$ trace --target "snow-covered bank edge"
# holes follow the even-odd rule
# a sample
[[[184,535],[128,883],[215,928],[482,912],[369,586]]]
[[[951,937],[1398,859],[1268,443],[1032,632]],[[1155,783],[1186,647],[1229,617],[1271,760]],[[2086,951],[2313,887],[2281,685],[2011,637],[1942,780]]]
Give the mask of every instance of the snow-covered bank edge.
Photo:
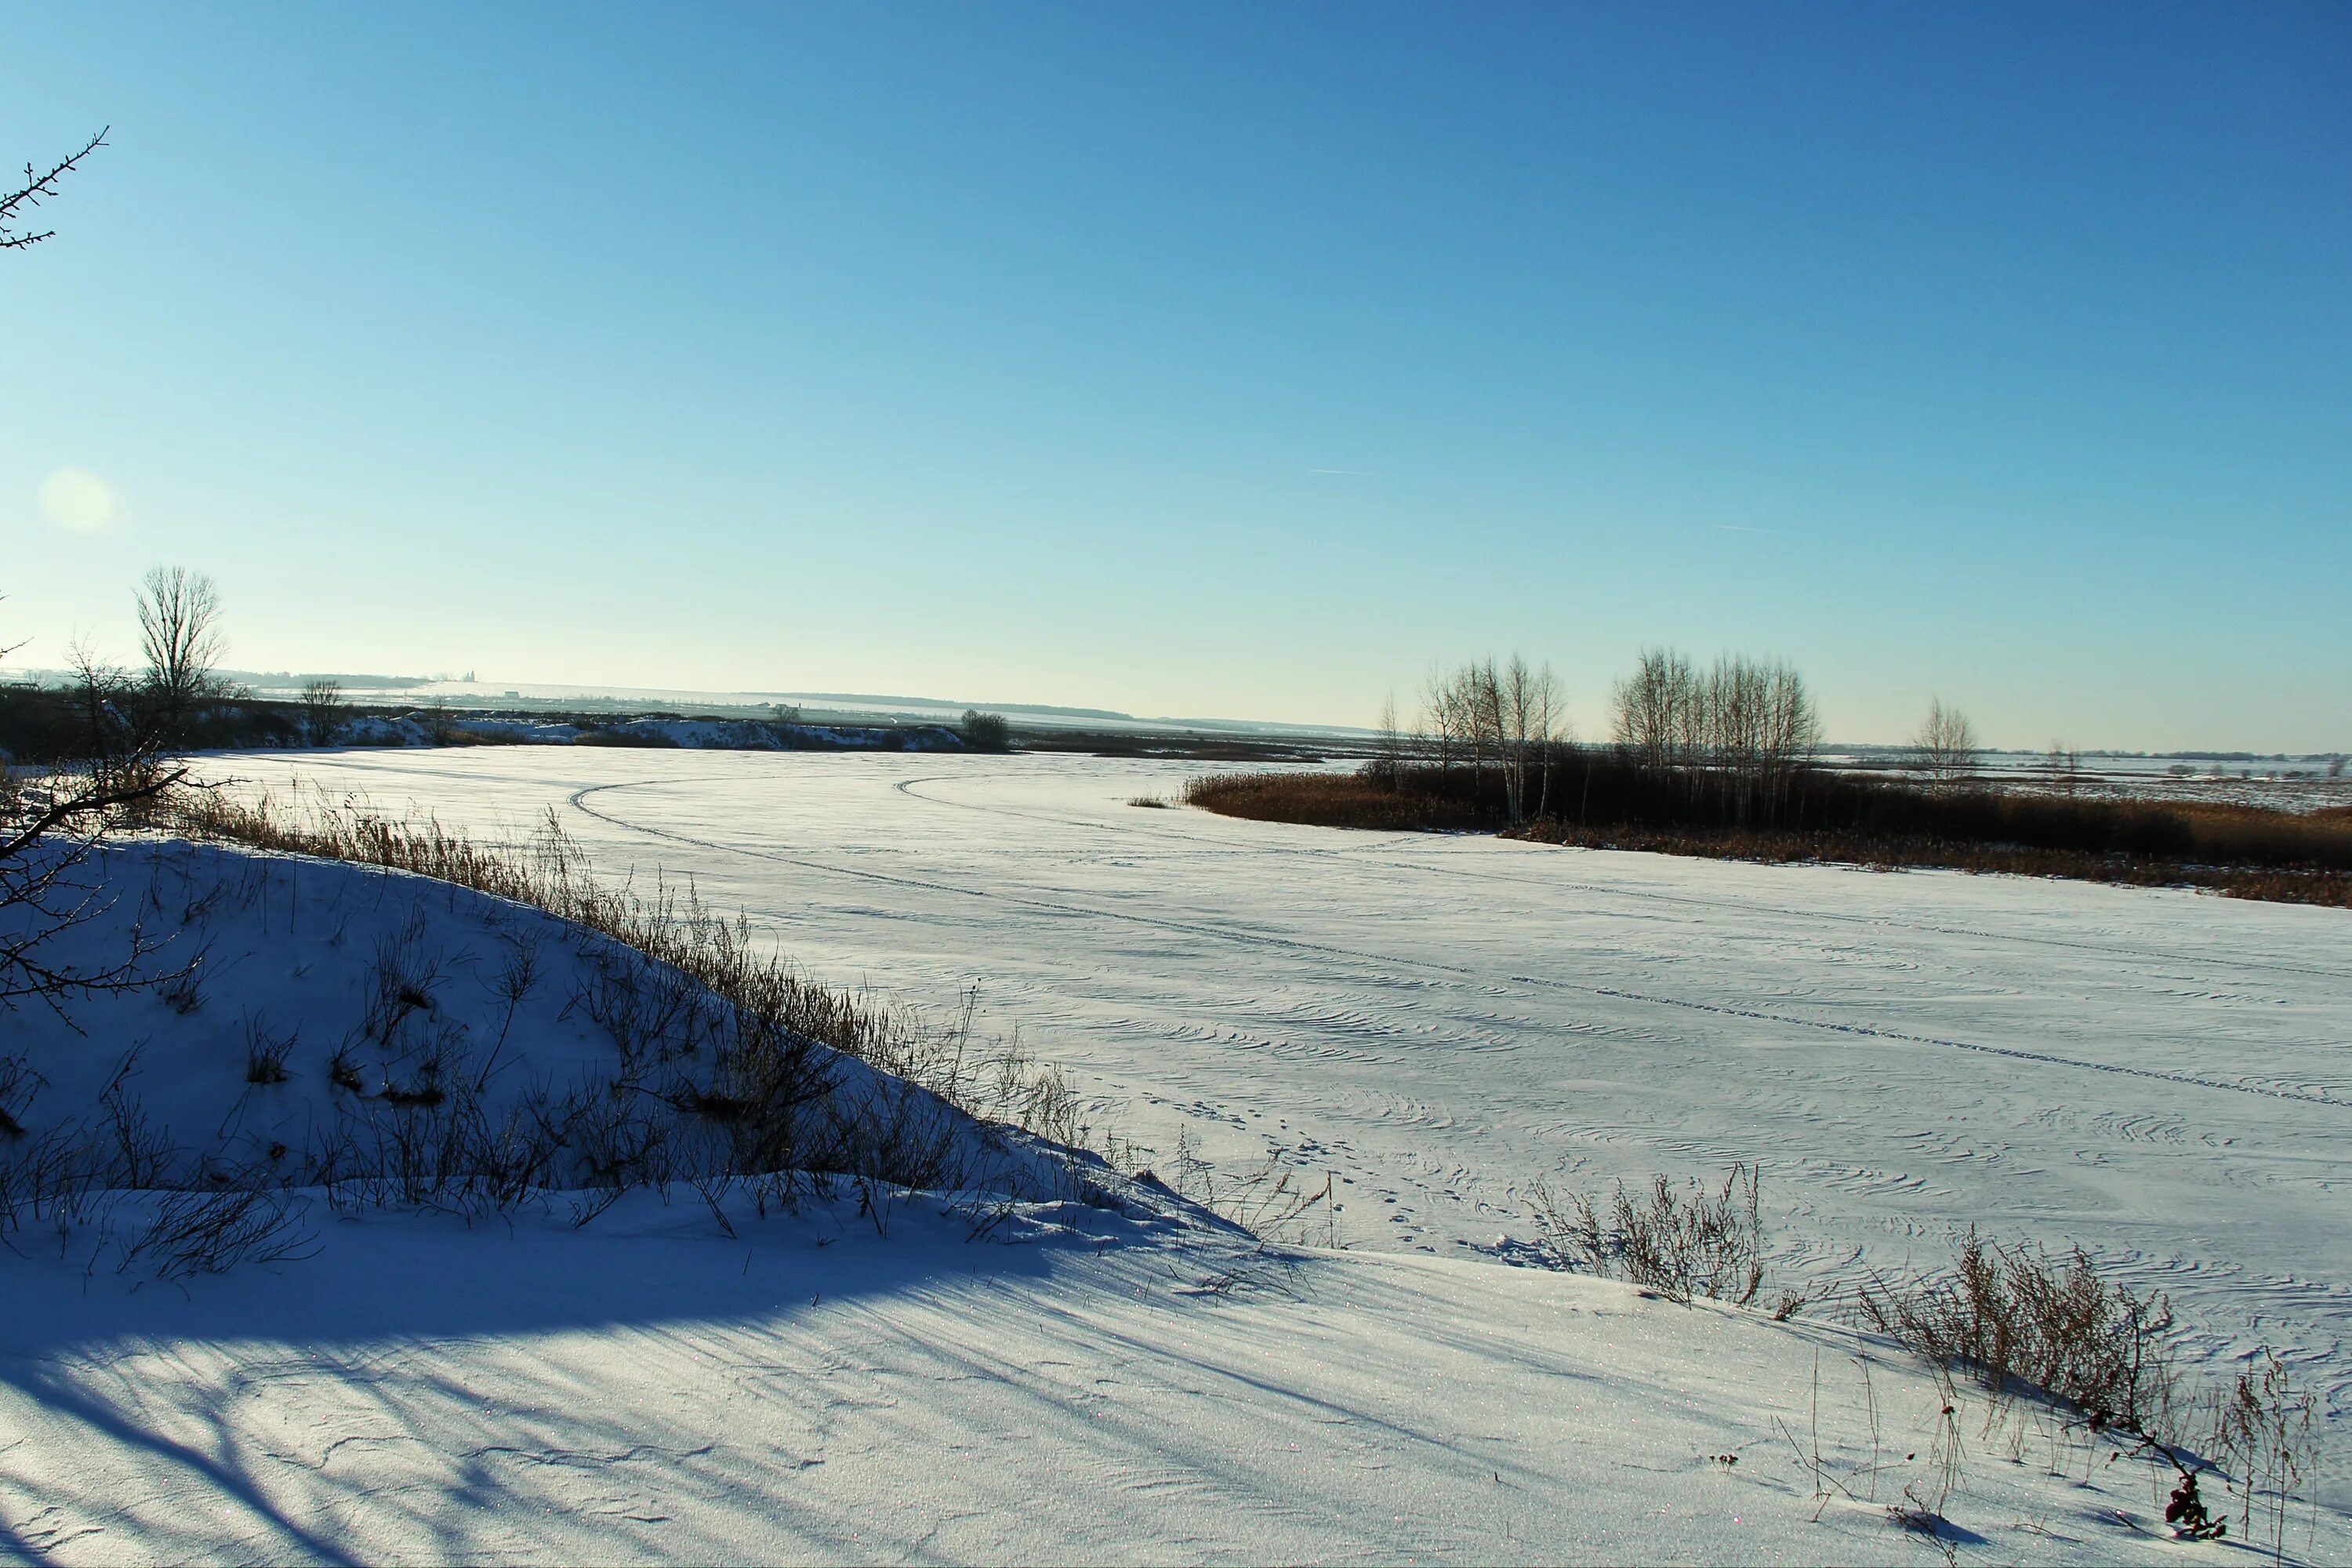
[[[795,721],[651,716],[603,722],[520,716],[413,712],[405,714],[359,714],[343,721],[335,738],[336,746],[392,747],[486,744],[574,745],[759,751],[961,752],[973,749],[964,737],[950,726],[824,724]]]

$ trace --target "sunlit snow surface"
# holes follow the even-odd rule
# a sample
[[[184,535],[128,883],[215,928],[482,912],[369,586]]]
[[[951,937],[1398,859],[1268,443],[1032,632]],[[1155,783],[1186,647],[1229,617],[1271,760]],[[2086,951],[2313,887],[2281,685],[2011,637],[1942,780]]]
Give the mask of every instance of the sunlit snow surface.
[[[310,1205],[317,1255],[169,1286],[27,1231],[0,1260],[0,1555],[65,1561],[2252,1561],[2245,1547],[2163,1541],[2160,1477],[2052,1413],[1962,1390],[1948,1433],[1942,1388],[1818,1302],[1801,1321],[1641,1299],[1624,1285],[1512,1267],[1529,1180],[1588,1187],[1762,1160],[1778,1289],[1947,1259],[1957,1229],[2088,1247],[2135,1280],[2172,1291],[2211,1372],[2263,1342],[2291,1353],[2344,1427],[2352,1208],[2343,1201],[2352,971],[2345,913],[2016,879],[1758,867],[1255,825],[1127,803],[1175,792],[1187,765],[1076,759],[483,749],[210,760],[251,787],[304,786],[503,837],[552,811],[611,876],[688,878],[820,973],[943,1004],[979,980],[989,1019],[1075,1071],[1095,1100],[1090,1127],[1142,1140],[1169,1173],[1183,1130],[1226,1180],[1277,1153],[1341,1194],[1303,1248],[1268,1256],[1165,1205],[1033,1206],[986,1240],[926,1199],[898,1202],[882,1237],[850,1195],[764,1219],[730,1199],[730,1237],[691,1192],[638,1193],[579,1231],[562,1197],[478,1217]],[[95,1050],[155,1036],[143,1084],[160,1105],[189,1029],[228,1030],[263,971],[298,958],[264,942],[224,962],[193,1015],[145,997],[88,1012]],[[2294,1560],[2352,1561],[2342,1437],[2331,1435],[2327,1509],[2297,1512],[2284,1542]],[[1937,1542],[1888,1521],[1906,1493],[1941,1500],[1956,1529]],[[313,903],[373,873],[301,871]],[[1956,1493],[1937,1482],[1941,1437],[1961,1440]],[[43,1025],[53,1067],[81,1044]]]
[[[992,1020],[1076,1073],[1108,1124],[1171,1157],[1181,1127],[1227,1173],[1271,1152],[1340,1178],[1339,1241],[1362,1248],[1468,1257],[1530,1229],[1521,1194],[1533,1177],[1590,1187],[1760,1160],[1780,1279],[1793,1283],[1945,1260],[1958,1230],[2084,1247],[2135,1284],[2168,1290],[2215,1356],[2267,1343],[2296,1358],[2340,1428],[2352,1388],[2352,914],[2190,894],[1997,877],[1777,867],[1520,846],[1480,837],[1364,834],[1257,824],[1127,804],[1137,795],[1172,796],[1199,764],[1053,756],[990,758],[514,750],[221,758],[215,768],[284,793],[287,780],[492,834],[520,833],[550,808],[613,874],[691,876],[705,899],[750,915],[818,973],[942,1002],[976,979]]]

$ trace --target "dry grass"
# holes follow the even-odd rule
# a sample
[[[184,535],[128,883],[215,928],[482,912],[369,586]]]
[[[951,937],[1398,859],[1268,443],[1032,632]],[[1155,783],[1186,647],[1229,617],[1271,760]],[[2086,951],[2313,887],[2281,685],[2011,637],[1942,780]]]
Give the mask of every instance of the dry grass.
[[[523,848],[485,847],[427,819],[396,819],[323,803],[299,813],[202,792],[178,795],[159,815],[159,825],[192,837],[405,871],[540,909],[617,944],[576,1005],[614,1038],[624,1077],[721,1140],[728,1171],[744,1176],[788,1169],[838,1172],[908,1186],[981,1186],[982,1173],[956,1163],[961,1121],[1013,1125],[1068,1149],[1081,1142],[1076,1095],[1057,1069],[1039,1067],[1014,1041],[982,1041],[973,1030],[974,1002],[943,1024],[877,995],[826,987],[757,945],[746,920],[719,917],[687,890],[657,884],[651,896],[600,883],[551,814]],[[399,1027],[415,994],[430,988],[401,952],[379,954],[383,983],[369,1014],[378,1034]],[[825,1055],[828,1049],[877,1069],[881,1084],[852,1094]],[[606,1163],[617,1173],[649,1167],[663,1151],[632,1145]],[[698,1078],[677,1077],[663,1066],[684,1058],[709,1064]],[[618,1149],[646,1129],[604,1128]],[[434,1105],[463,1086],[436,1081]],[[355,1069],[333,1079],[360,1084]]]
[[[1393,793],[1357,774],[1301,771],[1202,775],[1186,783],[1185,803],[1230,816],[1257,820],[1391,831],[1474,828],[1478,825],[1478,812],[1465,804],[1434,795]]]
[[[1582,1193],[1556,1198],[1542,1182],[1535,1183],[1529,1199],[1543,1234],[1543,1250],[1554,1267],[1620,1275],[1633,1284],[1685,1305],[1700,1296],[1743,1305],[1753,1302],[1762,1284],[1763,1236],[1759,1207],[1759,1180],[1756,1168],[1738,1164],[1717,1189],[1694,1182],[1678,1187],[1662,1173],[1636,1194],[1619,1183],[1605,1208]]]
[[[1585,827],[1548,820],[1528,826],[1511,836],[1537,843],[1773,863],[1848,864],[1880,869],[1918,868],[2023,875],[2137,886],[2197,888],[2236,898],[2352,908],[2352,872],[2327,868],[2221,867],[2179,858],[2099,853],[1904,836],[1882,836],[1851,830],[1797,831],[1721,828]]]
[[[2165,1433],[2171,1429],[2176,1381],[2167,1336],[2174,1324],[2168,1303],[2162,1294],[2143,1298],[2121,1285],[2103,1281],[2081,1250],[2056,1260],[2036,1251],[1986,1243],[1971,1229],[1950,1277],[1895,1285],[1875,1280],[1857,1293],[1854,1310],[1864,1323],[1937,1364],[1968,1372],[1998,1394],[2027,1389],[2056,1396],[2099,1418],[2137,1432]]]
[[[2262,1350],[2222,1387],[2193,1388],[2177,1369],[2170,1304],[2161,1293],[2145,1296],[2102,1278],[2082,1250],[2056,1259],[2038,1249],[1986,1243],[1971,1229],[1948,1276],[1892,1283],[1875,1279],[1853,1300],[1855,1317],[1948,1373],[1967,1373],[1996,1394],[2044,1398],[2080,1414],[2076,1426],[2087,1436],[2129,1439],[2117,1454],[2144,1452],[2171,1468],[2178,1482],[2166,1520],[2187,1537],[2210,1539],[2227,1533],[2226,1514],[2235,1512],[2242,1538],[2267,1539],[2275,1561],[2282,1558],[2287,1515],[2309,1480],[2315,1455],[2315,1398],[2269,1350]],[[2232,1504],[2212,1518],[2199,1494],[2199,1474],[2219,1475]]]

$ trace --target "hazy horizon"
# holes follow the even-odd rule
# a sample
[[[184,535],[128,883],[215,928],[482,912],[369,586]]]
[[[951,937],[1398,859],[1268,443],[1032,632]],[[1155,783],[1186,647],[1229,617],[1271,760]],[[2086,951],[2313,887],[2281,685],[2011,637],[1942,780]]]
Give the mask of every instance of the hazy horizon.
[[[1647,645],[1788,657],[1809,676],[1839,740],[1899,741],[1936,696],[1967,710],[1990,744],[2311,753],[2352,749],[2352,310],[2339,272],[2352,247],[2352,14],[2338,6],[1566,11],[1545,7],[1004,12],[417,5],[386,13],[100,5],[20,20],[0,157],[45,164],[110,124],[108,142],[37,216],[57,237],[0,259],[12,374],[0,382],[0,521],[13,542],[0,626],[11,668],[62,663],[77,634],[129,662],[139,573],[174,561],[217,577],[236,666],[489,671],[492,681],[706,690],[958,691],[1129,713],[1368,726],[1389,691],[1409,710],[1428,665],[1518,650],[1561,671],[1579,734],[1601,733],[1608,687]]]

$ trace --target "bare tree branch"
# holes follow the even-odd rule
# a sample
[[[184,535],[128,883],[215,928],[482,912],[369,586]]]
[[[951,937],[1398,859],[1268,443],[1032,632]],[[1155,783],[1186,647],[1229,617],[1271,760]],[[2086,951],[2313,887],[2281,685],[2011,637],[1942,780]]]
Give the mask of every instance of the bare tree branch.
[[[22,221],[24,210],[39,206],[44,197],[57,195],[62,177],[72,172],[93,152],[102,145],[110,125],[90,138],[84,146],[41,174],[29,163],[26,165],[23,186],[0,197],[0,249],[26,248],[54,236],[54,230],[27,233],[16,232],[10,225]]]

